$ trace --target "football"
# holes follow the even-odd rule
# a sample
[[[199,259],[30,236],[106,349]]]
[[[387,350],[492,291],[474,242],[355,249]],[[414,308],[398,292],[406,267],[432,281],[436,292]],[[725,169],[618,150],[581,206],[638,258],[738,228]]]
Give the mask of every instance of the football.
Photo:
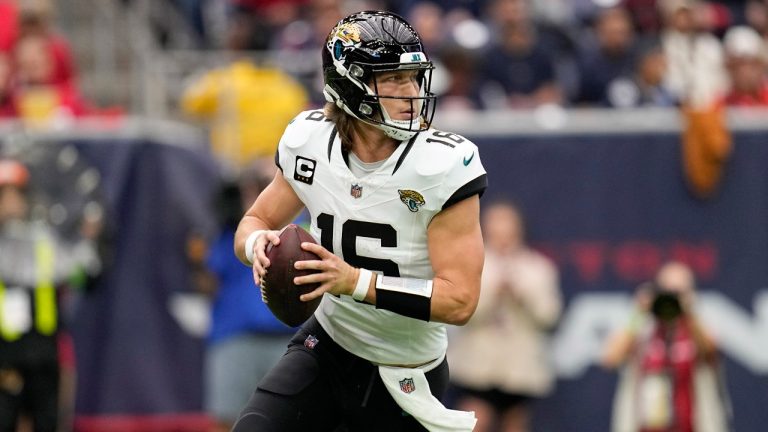
[[[295,277],[307,275],[317,272],[316,270],[298,270],[294,268],[294,263],[298,261],[320,259],[316,254],[303,250],[300,245],[304,242],[316,243],[315,239],[306,231],[297,225],[292,224],[285,227],[279,234],[280,242],[277,246],[269,244],[266,250],[266,256],[271,261],[263,280],[262,288],[268,308],[281,321],[289,326],[294,327],[300,325],[310,317],[318,306],[322,297],[305,303],[299,299],[300,295],[310,292],[319,287],[319,283],[312,284],[296,285],[293,281]]]

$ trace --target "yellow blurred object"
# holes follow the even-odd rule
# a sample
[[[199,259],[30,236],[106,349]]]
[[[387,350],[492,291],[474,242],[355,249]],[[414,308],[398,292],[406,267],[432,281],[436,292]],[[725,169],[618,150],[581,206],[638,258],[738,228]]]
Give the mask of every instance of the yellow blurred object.
[[[282,134],[289,121],[307,105],[308,99],[306,92],[300,84],[281,70],[271,67],[258,67],[246,60],[239,60],[226,67],[211,71],[193,83],[184,93],[181,103],[183,111],[188,114],[211,121],[211,144],[215,154],[239,167],[256,158],[273,155]]]
[[[20,94],[18,101],[18,107],[20,116],[25,123],[30,126],[45,126],[55,117],[60,105],[60,99],[55,89],[47,86],[40,86],[26,89]]]
[[[687,182],[691,191],[697,198],[704,199],[711,198],[717,190],[726,164],[732,152],[732,137],[727,127],[724,108],[720,105],[706,110],[695,110],[688,108],[683,108],[683,115],[686,123],[683,132],[682,155],[684,170]]]

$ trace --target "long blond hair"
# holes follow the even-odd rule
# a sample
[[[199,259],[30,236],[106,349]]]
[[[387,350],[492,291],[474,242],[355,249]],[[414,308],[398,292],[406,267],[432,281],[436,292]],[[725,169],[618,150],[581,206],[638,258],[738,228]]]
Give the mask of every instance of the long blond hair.
[[[335,123],[337,131],[341,141],[343,149],[351,152],[353,140],[355,134],[360,134],[360,124],[358,120],[333,103],[329,102],[324,107],[324,113],[327,118]]]

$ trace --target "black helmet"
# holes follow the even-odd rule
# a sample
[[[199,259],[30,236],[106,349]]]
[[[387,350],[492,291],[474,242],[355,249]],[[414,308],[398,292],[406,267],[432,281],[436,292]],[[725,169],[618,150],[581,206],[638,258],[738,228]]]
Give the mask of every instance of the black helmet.
[[[339,21],[329,34],[322,55],[325,86],[324,93],[326,100],[335,104],[349,114],[384,131],[388,136],[400,140],[409,139],[418,132],[428,129],[431,123],[435,105],[435,95],[430,92],[432,65],[424,52],[420,37],[410,24],[394,13],[382,11],[366,11],[353,14]],[[374,73],[395,70],[416,70],[420,92],[418,96],[379,96]],[[379,102],[382,98],[409,99],[417,116],[409,120],[393,120]]]

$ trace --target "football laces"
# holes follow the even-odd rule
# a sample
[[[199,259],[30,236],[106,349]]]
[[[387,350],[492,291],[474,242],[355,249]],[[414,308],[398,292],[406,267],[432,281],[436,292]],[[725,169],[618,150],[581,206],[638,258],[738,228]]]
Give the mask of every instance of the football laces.
[[[268,298],[267,294],[265,290],[266,284],[264,280],[262,279],[260,282],[260,286],[261,298],[263,302],[263,303],[268,304]]]

